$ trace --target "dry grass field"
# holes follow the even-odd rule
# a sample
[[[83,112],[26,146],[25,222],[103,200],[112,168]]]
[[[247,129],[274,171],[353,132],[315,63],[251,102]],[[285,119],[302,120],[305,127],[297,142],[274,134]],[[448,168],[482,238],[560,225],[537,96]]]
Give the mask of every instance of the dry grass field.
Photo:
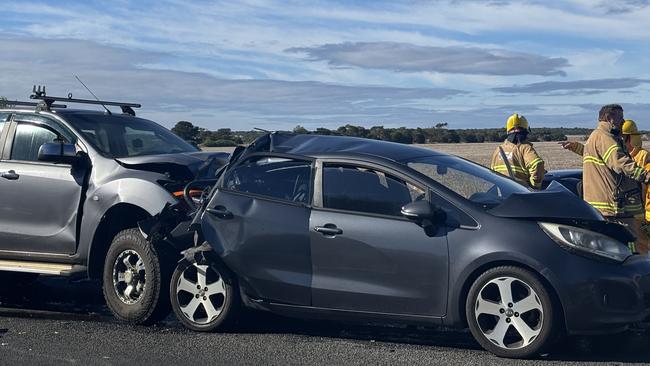
[[[499,143],[452,143],[450,144],[428,144],[416,145],[451,154],[460,156],[486,166],[489,166],[492,155]],[[545,162],[545,166],[547,170],[578,168],[582,168],[582,161],[581,157],[573,153],[563,149],[557,142],[535,142],[534,146],[539,154]],[[234,148],[210,148],[204,147],[203,149],[207,151],[222,151],[231,152]],[[648,142],[645,142],[645,146],[648,147]],[[569,138],[573,140],[577,140],[577,138]]]

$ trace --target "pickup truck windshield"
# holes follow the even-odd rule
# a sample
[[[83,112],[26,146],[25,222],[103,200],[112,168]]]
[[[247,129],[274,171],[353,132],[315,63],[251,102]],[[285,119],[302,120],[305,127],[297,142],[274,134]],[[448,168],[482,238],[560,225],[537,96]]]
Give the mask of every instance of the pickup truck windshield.
[[[530,190],[514,181],[490,170],[482,166],[454,156],[437,156],[418,158],[403,162],[411,168],[425,175],[455,193],[472,202],[487,208],[495,207],[504,201],[510,194],[520,192],[529,192]]]
[[[76,129],[104,156],[112,158],[121,158],[148,155],[168,154],[199,151],[198,149],[183,140],[165,128],[151,121],[136,117],[115,115],[79,114],[71,114],[66,116],[66,120]]]

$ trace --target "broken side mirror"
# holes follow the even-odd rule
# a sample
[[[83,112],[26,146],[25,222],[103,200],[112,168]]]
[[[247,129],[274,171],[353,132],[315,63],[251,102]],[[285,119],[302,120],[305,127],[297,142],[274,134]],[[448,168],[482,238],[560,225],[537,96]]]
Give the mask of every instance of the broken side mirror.
[[[53,142],[51,143],[46,143],[40,146],[38,153],[38,160],[40,161],[56,163],[73,164],[82,158],[77,154],[75,145],[62,142]]]

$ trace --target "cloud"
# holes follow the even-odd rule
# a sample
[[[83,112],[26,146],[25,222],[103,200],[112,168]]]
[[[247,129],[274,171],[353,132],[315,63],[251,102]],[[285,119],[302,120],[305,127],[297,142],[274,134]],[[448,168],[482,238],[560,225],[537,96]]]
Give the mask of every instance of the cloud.
[[[225,125],[238,129],[248,129],[258,125],[276,125],[272,128],[287,128],[304,119],[325,122],[364,119],[379,121],[407,120],[408,116],[402,112],[417,109],[416,105],[425,105],[466,93],[460,90],[445,88],[410,88],[364,85],[354,86],[307,81],[223,79],[203,73],[196,73],[166,69],[149,69],[145,65],[158,63],[160,59],[173,57],[162,53],[122,49],[79,40],[45,40],[33,38],[0,38],[0,48],[14,50],[0,59],[0,94],[13,99],[25,99],[33,84],[47,84],[49,94],[67,95],[71,91],[75,97],[86,97],[87,93],[72,75],[78,75],[101,99],[138,102],[144,105],[140,115],[154,118],[170,126],[178,120],[194,118],[206,128],[216,128]],[[430,113],[428,108],[421,108],[422,114]]]
[[[307,53],[309,61],[327,61],[329,65],[337,67],[352,67],[392,70],[402,72],[422,72],[427,71],[447,73],[501,75],[539,75],[543,76],[560,75],[567,75],[560,69],[569,66],[568,60],[561,58],[552,58],[531,54],[504,50],[461,47],[434,47],[392,42],[361,42],[349,43],[327,44],[315,47],[297,47],[286,49],[288,53]]]
[[[550,81],[507,87],[492,88],[492,90],[503,93],[530,94],[539,94],[560,91],[571,91],[575,94],[581,93],[586,94],[594,94],[613,90],[634,88],[643,84],[650,83],[649,79],[625,78],[611,78],[607,79],[580,80],[570,81]]]

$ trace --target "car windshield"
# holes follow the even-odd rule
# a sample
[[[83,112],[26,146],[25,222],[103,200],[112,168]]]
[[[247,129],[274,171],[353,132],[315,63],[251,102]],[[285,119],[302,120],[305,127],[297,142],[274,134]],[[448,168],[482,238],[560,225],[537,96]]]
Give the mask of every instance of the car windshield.
[[[530,192],[527,188],[482,166],[455,156],[438,155],[412,159],[403,162],[411,168],[425,175],[441,185],[468,200],[481,205],[486,208],[490,208],[500,204],[513,193]]]
[[[139,156],[191,152],[199,151],[195,147],[180,138],[167,129],[151,121],[136,117],[116,115],[81,114],[66,115],[66,120],[76,129],[103,155],[112,158],[119,158]]]

